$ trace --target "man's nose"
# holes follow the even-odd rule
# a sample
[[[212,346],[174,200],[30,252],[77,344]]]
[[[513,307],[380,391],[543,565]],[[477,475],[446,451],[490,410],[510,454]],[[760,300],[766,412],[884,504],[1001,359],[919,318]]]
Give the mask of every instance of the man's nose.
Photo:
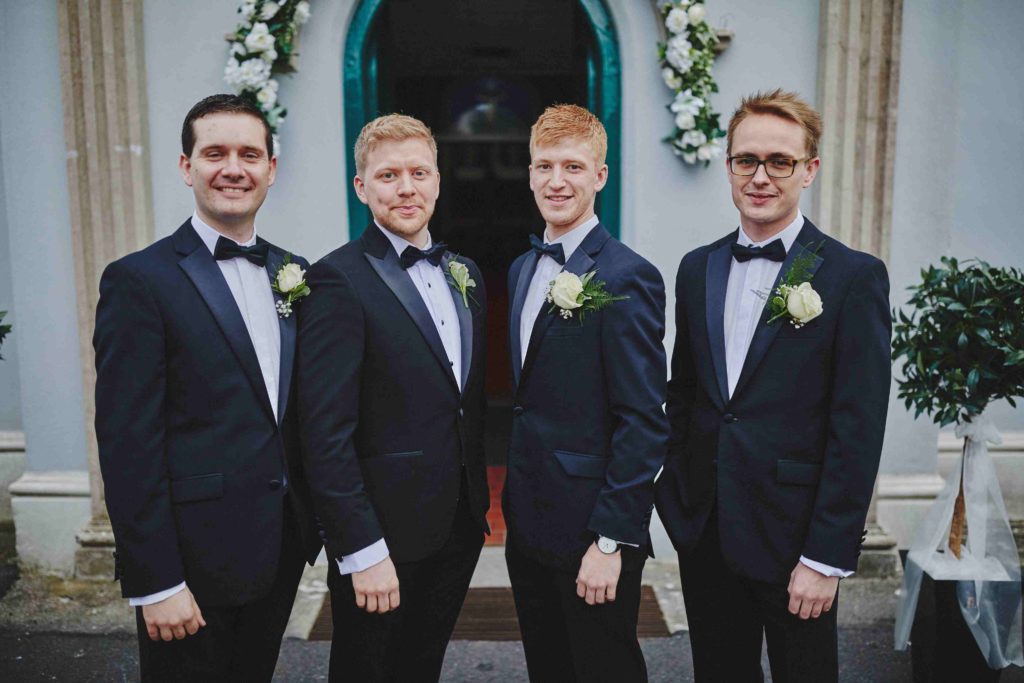
[[[235,153],[227,154],[225,166],[222,171],[222,174],[237,177],[243,175],[242,167],[239,155]]]
[[[754,175],[752,178],[755,183],[762,185],[771,183],[771,177],[767,174],[766,165],[762,163],[758,165]]]
[[[399,178],[398,192],[403,196],[411,195],[415,193],[416,189],[410,174],[402,174]]]
[[[562,170],[557,167],[552,170],[550,185],[556,188],[561,187],[564,183],[564,178]]]

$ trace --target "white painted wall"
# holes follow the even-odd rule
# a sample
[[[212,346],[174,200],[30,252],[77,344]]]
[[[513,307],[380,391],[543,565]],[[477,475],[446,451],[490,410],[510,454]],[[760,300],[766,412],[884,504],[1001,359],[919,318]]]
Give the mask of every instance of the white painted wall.
[[[0,4],[0,111],[0,150],[2,154],[3,210],[9,259],[0,260],[0,267],[9,265],[12,299],[9,304],[14,313],[21,406],[21,422],[26,435],[29,470],[86,469],[86,452],[73,258],[69,214],[61,97],[56,1]],[[0,392],[9,391],[5,383]]]

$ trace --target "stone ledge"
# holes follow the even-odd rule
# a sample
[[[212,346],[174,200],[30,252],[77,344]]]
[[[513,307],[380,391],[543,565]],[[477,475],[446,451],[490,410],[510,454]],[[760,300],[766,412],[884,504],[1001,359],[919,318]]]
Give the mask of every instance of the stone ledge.
[[[989,452],[993,454],[1008,452],[1024,452],[1024,431],[1006,431],[1000,433],[1002,440],[1002,444],[989,444]],[[948,430],[939,432],[938,443],[938,449],[940,453],[953,452],[959,454],[963,447],[963,438],[957,438],[953,432]]]
[[[23,431],[0,431],[0,453],[7,452],[24,452],[26,447],[25,436]]]
[[[84,470],[74,470],[70,471],[55,471],[27,472],[10,486],[10,492],[13,497],[90,497],[90,489],[88,472]]]
[[[891,474],[883,473],[878,476],[878,500],[895,498],[906,499],[934,499],[942,490],[945,484],[944,479],[936,473]]]

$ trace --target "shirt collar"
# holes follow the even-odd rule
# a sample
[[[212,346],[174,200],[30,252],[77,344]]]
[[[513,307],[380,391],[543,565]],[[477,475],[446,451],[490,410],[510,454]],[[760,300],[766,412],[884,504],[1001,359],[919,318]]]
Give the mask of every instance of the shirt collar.
[[[215,252],[216,245],[218,238],[223,236],[226,239],[233,239],[224,235],[206,223],[194,212],[190,222],[204,244],[212,254]],[[250,239],[244,242],[235,242],[241,246],[253,246],[256,242],[256,232],[254,226],[252,235]]]
[[[388,239],[399,256],[400,256],[407,247],[411,246],[417,249],[421,249],[402,237],[393,233],[382,226],[374,219],[374,223]],[[427,242],[423,250],[429,249],[432,245],[432,239],[428,229]]]
[[[741,226],[738,234],[737,243],[743,246],[763,246],[777,239],[781,239],[788,254],[796,240],[804,223],[804,218],[798,208],[795,219],[784,230],[761,242],[755,242],[749,238]]]
[[[598,216],[594,215],[589,219],[567,233],[556,239],[549,242],[546,229],[543,237],[546,244],[562,244],[566,263],[588,234],[600,223]]]

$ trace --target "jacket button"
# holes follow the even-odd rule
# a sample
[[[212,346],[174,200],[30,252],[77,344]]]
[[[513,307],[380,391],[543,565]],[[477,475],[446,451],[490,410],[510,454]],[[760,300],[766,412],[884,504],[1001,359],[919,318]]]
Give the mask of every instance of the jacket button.
[[[726,413],[723,417],[724,422],[728,424],[734,423],[738,421],[738,418],[731,413]]]
[[[269,488],[271,491],[275,491],[281,488],[281,481],[274,479],[269,482]]]
[[[458,413],[459,417],[464,417],[464,409],[460,407],[458,410]]]
[[[519,405],[513,407],[513,415],[516,416],[523,414],[524,410],[525,409],[521,406],[517,406]]]

